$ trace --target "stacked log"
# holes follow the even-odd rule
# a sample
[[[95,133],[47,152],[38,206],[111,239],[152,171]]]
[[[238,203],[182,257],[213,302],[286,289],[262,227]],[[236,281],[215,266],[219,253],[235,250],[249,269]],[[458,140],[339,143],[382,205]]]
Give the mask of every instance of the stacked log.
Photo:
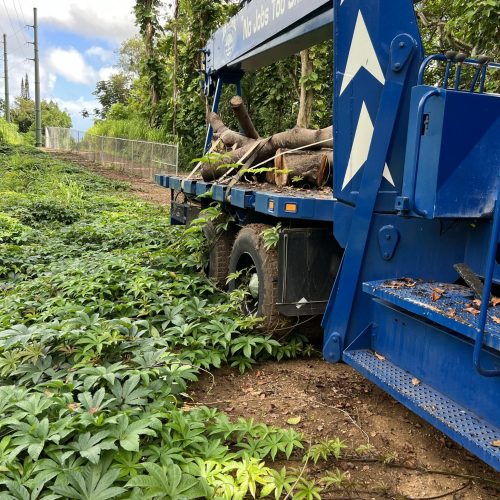
[[[242,157],[247,161],[250,156],[252,165],[263,164],[268,160],[266,166],[273,170],[266,173],[266,180],[281,186],[289,185],[324,186],[332,174],[332,127],[316,130],[296,127],[286,131],[275,134],[267,138],[261,138],[250,117],[247,109],[241,97],[235,95],[230,103],[243,133],[236,132],[228,128],[217,114],[212,112],[208,116],[208,120],[213,129],[215,139],[219,139],[229,150],[222,160],[203,165],[201,172],[203,178],[206,182],[217,180],[225,173],[226,169],[220,167],[225,164],[237,164]]]

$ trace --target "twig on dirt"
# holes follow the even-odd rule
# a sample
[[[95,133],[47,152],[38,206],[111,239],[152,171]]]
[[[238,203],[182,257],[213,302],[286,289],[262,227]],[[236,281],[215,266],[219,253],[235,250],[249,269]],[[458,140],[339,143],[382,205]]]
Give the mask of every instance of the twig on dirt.
[[[288,491],[286,497],[285,495],[284,500],[288,500],[291,496],[295,488],[302,477],[304,473],[308,463],[309,459],[309,453],[305,453],[305,460],[302,468],[296,480],[289,491]],[[309,451],[312,445],[311,440],[309,443],[308,451]]]
[[[204,402],[193,402],[189,403],[192,405],[203,406],[215,405],[225,403],[229,403],[232,401],[230,400],[218,400],[220,401]]]
[[[353,424],[365,437],[367,441],[368,444],[370,444],[370,439],[368,435],[350,414],[345,410],[329,405],[326,404],[314,398],[314,402],[326,407],[336,410],[344,414]]]
[[[396,462],[384,463],[384,457],[365,458],[354,456],[343,456],[336,460],[355,462],[353,461],[368,463],[378,463],[387,467],[402,468],[429,474],[443,475],[447,476],[456,477],[477,481],[488,484],[500,490],[500,482],[487,478],[479,476],[444,470],[430,469],[423,466],[413,466]]]
[[[437,495],[433,496],[419,497],[407,497],[407,500],[434,500],[447,497],[447,496],[451,496],[465,489],[471,485],[471,481],[468,481],[462,485],[458,488],[454,490]]]

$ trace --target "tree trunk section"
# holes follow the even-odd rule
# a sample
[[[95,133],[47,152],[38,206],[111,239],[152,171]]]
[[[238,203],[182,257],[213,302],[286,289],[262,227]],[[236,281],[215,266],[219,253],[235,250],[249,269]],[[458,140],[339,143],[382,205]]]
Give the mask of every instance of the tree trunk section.
[[[306,128],[310,126],[312,116],[313,96],[313,92],[306,79],[313,73],[313,64],[310,58],[310,52],[308,48],[300,52],[301,64],[301,74],[300,93],[299,110],[297,120],[297,126],[299,127]]]
[[[258,139],[259,135],[249,115],[246,106],[241,96],[235,96],[230,100],[230,104],[235,115],[246,137],[253,139]]]
[[[236,146],[236,148],[240,148],[246,145],[254,142],[254,140],[239,133],[232,130],[225,126],[223,122],[217,114],[211,111],[208,116],[208,120],[213,129],[215,139],[221,139],[224,144],[228,147]]]
[[[320,187],[325,185],[329,178],[333,156],[331,150],[312,151],[302,150],[289,152],[285,149],[279,149],[275,161],[275,173],[274,180],[276,185],[282,187],[290,184],[295,185],[302,185],[306,184]]]

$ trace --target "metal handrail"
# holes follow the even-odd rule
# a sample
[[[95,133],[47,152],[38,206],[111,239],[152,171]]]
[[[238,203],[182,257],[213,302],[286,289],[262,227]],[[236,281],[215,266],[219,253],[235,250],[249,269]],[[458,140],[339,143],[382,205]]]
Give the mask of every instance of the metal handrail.
[[[482,83],[480,87],[480,92],[482,93],[484,89],[484,80],[486,76],[486,69],[491,68],[496,70],[500,68],[500,63],[492,62],[482,62],[473,58],[466,58],[462,61],[455,61],[449,58],[444,54],[433,54],[426,57],[421,63],[418,74],[417,83],[419,85],[423,84],[424,74],[430,62],[434,61],[447,62],[442,88],[447,88],[451,64],[455,62],[460,65],[464,64],[478,67],[481,71],[482,75]],[[475,84],[471,88],[470,92],[474,92]],[[475,77],[475,83],[477,83],[477,78]],[[457,87],[456,83],[454,87]]]
[[[487,265],[485,274],[481,305],[478,321],[478,332],[476,336],[473,353],[473,362],[476,369],[482,376],[493,377],[500,376],[500,370],[494,370],[486,369],[481,366],[480,358],[482,350],[487,319],[487,315],[490,302],[490,296],[495,264],[498,241],[500,234],[500,184],[495,205],[494,214],[492,225],[493,225],[490,239],[487,260]]]

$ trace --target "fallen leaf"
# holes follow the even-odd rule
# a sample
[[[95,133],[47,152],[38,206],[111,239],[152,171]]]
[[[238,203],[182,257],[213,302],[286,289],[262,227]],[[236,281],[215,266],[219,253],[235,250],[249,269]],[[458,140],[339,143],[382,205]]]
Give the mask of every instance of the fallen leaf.
[[[455,317],[456,313],[455,309],[451,308],[448,308],[446,312],[447,316],[451,317]]]
[[[491,442],[491,445],[495,447],[500,447],[500,440],[495,440]]]
[[[417,378],[415,377],[411,380],[413,386],[417,386],[420,385],[421,381]]]
[[[478,308],[480,308],[482,303],[483,302],[479,299],[474,299],[472,302],[472,306]]]
[[[382,361],[384,361],[386,358],[382,355],[379,354],[375,352],[374,354],[376,358]]]
[[[480,312],[476,309],[472,307],[465,307],[463,311],[474,315],[478,315],[479,313]]]
[[[492,316],[493,323],[494,322],[498,324],[500,324],[500,318],[496,316]]]
[[[292,417],[287,420],[287,424],[292,425],[296,425],[301,422],[301,417]]]
[[[492,306],[495,307],[500,304],[500,298],[498,297],[492,297],[491,302]]]
[[[445,291],[443,289],[439,288],[434,288],[432,291],[432,301],[435,302],[439,300],[442,296]]]

